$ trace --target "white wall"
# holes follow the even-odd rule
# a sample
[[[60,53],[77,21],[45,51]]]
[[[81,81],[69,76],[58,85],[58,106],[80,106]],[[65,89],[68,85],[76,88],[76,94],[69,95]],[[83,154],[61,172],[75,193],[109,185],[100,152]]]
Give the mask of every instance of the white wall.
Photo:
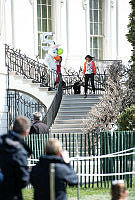
[[[5,66],[5,45],[4,47],[5,39],[5,33],[4,35],[5,29],[4,24],[5,20],[4,15],[5,17],[5,5],[3,0],[1,0],[0,3],[0,83],[1,81],[0,88],[0,134],[4,134],[7,133],[7,114],[8,110],[7,105],[7,68]]]
[[[67,45],[66,54],[67,52],[66,59],[66,66],[74,67],[74,68],[78,70],[81,64],[83,64],[85,55],[86,55],[86,41],[85,22],[85,11],[83,10],[82,1],[82,0],[68,0],[63,2],[67,5],[65,5],[66,21],[66,35],[67,41],[66,39]],[[62,35],[65,35],[65,31],[63,28],[62,33]],[[63,15],[60,17],[62,17]]]
[[[83,8],[82,4],[83,0],[68,0],[63,2],[64,3],[65,15],[63,14],[61,16],[62,25],[63,24],[66,24],[66,28],[63,26],[61,34],[57,29],[57,34],[62,35],[62,42],[66,48],[63,55],[66,60],[65,64],[68,66],[73,67],[77,69],[83,65],[85,55],[88,53],[87,50],[89,46],[89,32],[87,35],[86,33],[89,29],[89,12],[87,12],[87,20],[85,17],[85,12],[86,12]],[[130,9],[129,0],[127,1],[119,0],[104,0],[104,55],[103,59],[114,60],[118,59],[122,59],[124,63],[128,61],[130,57],[131,53],[131,44],[127,41],[126,37],[128,21],[128,16],[130,13]],[[85,1],[88,8],[89,1],[87,0]],[[87,28],[84,26],[87,21]],[[66,22],[65,20],[65,16],[66,14]],[[66,38],[63,40],[64,36]],[[85,40],[87,36],[87,41]],[[65,45],[67,41],[67,46]]]
[[[128,43],[127,39],[125,35],[128,33],[128,29],[127,26],[129,22],[129,18],[128,17],[131,11],[131,7],[129,3],[129,0],[127,0],[123,2],[123,0],[119,0],[118,7],[119,5],[119,16],[118,14],[119,22],[119,26],[118,39],[119,43],[118,44],[119,50],[118,54],[118,59],[122,59],[124,63],[127,63],[129,60],[132,53],[131,52],[132,47],[131,46],[129,42]]]
[[[131,46],[129,42],[127,41],[126,34],[128,31],[127,26],[129,22],[128,17],[131,11],[129,0],[128,1],[118,0],[104,0],[104,6],[105,4],[104,11],[104,59],[112,59],[116,60],[119,59],[123,61],[123,63],[127,63],[130,58],[131,54]]]
[[[37,47],[35,50],[35,42],[37,42],[37,37],[35,33],[36,28],[36,24],[34,20],[35,20],[34,16],[35,8],[33,1],[25,0],[20,0],[22,1],[17,0],[14,0],[10,1],[6,1],[6,43],[11,45],[11,46],[15,48],[20,49],[27,55],[31,57],[34,57],[34,53],[35,55],[37,52]]]

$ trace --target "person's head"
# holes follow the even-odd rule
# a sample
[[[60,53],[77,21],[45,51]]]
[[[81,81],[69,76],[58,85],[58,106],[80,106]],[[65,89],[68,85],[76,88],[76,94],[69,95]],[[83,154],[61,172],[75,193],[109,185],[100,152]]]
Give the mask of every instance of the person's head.
[[[46,145],[46,155],[54,155],[61,156],[62,149],[62,145],[60,141],[57,139],[49,139]]]
[[[42,116],[40,112],[34,112],[33,115],[33,120],[36,121],[41,121],[42,120]]]
[[[112,181],[111,193],[112,199],[113,200],[117,200],[115,199],[120,200],[122,200],[120,199],[125,200],[126,199],[128,195],[128,191],[127,188],[126,188],[123,180],[114,180],[116,181]]]
[[[30,120],[26,117],[22,116],[18,116],[15,120],[13,126],[13,131],[22,136],[23,137],[27,136],[29,134],[30,128]]]
[[[89,61],[93,60],[93,57],[89,55],[88,54],[85,58],[86,62],[91,62]]]

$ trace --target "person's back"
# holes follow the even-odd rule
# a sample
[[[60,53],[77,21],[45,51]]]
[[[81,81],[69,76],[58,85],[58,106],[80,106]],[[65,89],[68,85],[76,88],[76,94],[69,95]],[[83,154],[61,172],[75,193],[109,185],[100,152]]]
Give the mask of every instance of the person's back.
[[[42,134],[49,133],[49,129],[47,125],[40,121],[36,121],[38,122],[33,123],[33,125],[32,125],[30,130],[30,134]]]
[[[43,199],[50,200],[50,177],[49,173],[50,169],[50,164],[53,163],[54,163],[55,173],[55,199],[58,200],[65,200],[67,199],[66,190],[66,184],[72,185],[76,185],[78,184],[78,180],[77,176],[74,171],[70,164],[65,162],[61,156],[57,154],[58,155],[53,155],[48,154],[50,155],[42,156],[40,159],[39,163],[34,167],[33,168],[31,174],[31,182],[34,188],[34,199],[37,200],[41,200]]]
[[[36,112],[34,113],[33,114],[33,121],[34,121],[33,125],[32,125],[30,130],[30,134],[42,134],[49,133],[49,129],[47,125],[41,121],[41,113],[37,112]]]
[[[0,187],[0,200],[21,200],[22,196],[21,189],[25,187],[29,182],[29,172],[27,164],[27,158],[30,153],[31,153],[30,149],[26,146],[21,135],[16,133],[15,131],[10,131],[10,133],[6,135],[1,136],[0,139],[0,168],[2,173],[4,177]],[[30,126],[30,122],[25,126],[30,128]],[[27,123],[27,119],[25,119],[25,123]]]

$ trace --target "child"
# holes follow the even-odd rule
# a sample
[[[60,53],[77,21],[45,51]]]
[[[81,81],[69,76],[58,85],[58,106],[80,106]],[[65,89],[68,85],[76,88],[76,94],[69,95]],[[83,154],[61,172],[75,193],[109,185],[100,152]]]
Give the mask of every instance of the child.
[[[56,69],[57,74],[57,78],[56,82],[58,83],[60,81],[61,67],[62,57],[60,55],[60,58],[57,62],[57,71]]]
[[[111,200],[126,200],[128,196],[128,192],[127,188],[126,188],[123,180],[114,180],[113,182],[112,180],[111,195],[112,196]]]

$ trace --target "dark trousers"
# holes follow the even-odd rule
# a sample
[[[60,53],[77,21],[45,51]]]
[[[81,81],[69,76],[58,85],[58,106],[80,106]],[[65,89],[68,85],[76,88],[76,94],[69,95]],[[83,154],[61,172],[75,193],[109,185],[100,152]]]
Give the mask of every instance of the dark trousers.
[[[95,93],[94,78],[94,73],[90,74],[85,74],[85,95],[87,94],[88,86],[88,82],[90,78],[91,80],[91,82],[93,93]]]

